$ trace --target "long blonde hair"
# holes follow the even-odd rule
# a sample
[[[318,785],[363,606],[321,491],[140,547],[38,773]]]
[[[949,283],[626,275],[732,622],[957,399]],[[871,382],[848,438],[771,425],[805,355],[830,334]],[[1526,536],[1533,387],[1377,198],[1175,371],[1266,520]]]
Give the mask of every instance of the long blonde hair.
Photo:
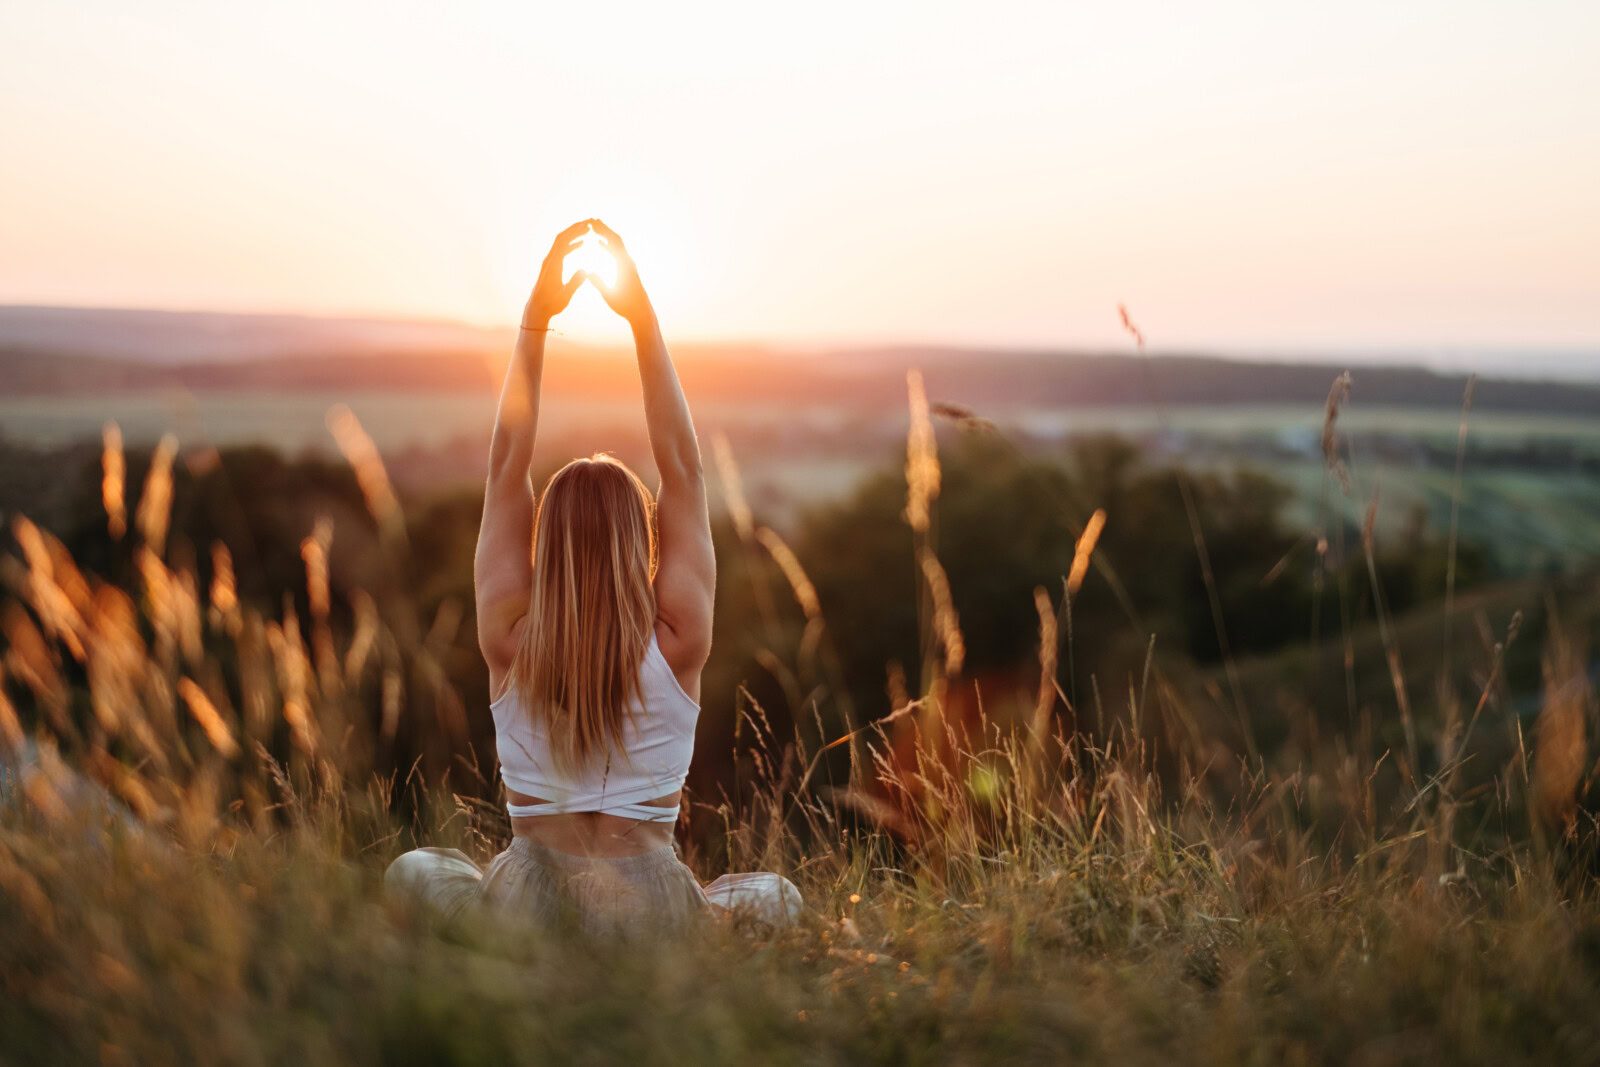
[[[602,453],[572,461],[551,476],[538,500],[534,519],[531,592],[526,623],[509,672],[509,686],[516,689],[533,718],[546,724],[554,758],[566,770],[583,769],[605,753],[621,749],[624,727],[639,684],[639,670],[655,622],[655,600],[652,585],[657,559],[653,497],[637,475],[622,462]]]

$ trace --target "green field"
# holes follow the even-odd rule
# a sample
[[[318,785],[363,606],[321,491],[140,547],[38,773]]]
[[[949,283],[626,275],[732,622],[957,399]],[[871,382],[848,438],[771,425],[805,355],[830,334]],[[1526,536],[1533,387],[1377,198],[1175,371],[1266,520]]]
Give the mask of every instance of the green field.
[[[1490,547],[1500,564],[1515,572],[1547,570],[1600,557],[1600,477],[1578,473],[1467,468],[1462,475],[1458,526],[1462,537]],[[1419,508],[1431,530],[1448,530],[1454,486],[1452,471],[1371,463],[1353,473],[1350,494],[1343,493],[1319,460],[1271,460],[1254,464],[1296,490],[1290,518],[1314,529],[1340,517],[1353,526],[1361,526],[1376,493],[1379,538],[1401,536]]]

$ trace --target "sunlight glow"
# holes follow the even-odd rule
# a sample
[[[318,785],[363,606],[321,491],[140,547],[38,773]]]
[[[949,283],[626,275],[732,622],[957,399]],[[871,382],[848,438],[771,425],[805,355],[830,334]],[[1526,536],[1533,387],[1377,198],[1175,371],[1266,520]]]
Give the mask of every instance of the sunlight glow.
[[[617,274],[617,264],[615,258],[591,229],[585,236],[582,243],[569,252],[565,260],[564,280],[569,280],[575,272],[582,271],[597,277],[608,287],[615,285]]]
[[[541,154],[537,146],[511,145],[507,149],[515,161],[494,170],[480,191],[483,216],[472,235],[482,264],[472,320],[487,326],[503,320],[506,308],[520,308],[530,291],[553,235],[582,218],[600,218],[622,236],[660,318],[674,329],[699,334],[695,324],[715,315],[707,311],[726,290],[726,281],[710,269],[704,249],[710,235],[721,236],[723,225],[701,191],[674,172],[645,173],[607,154],[563,167],[546,178],[544,189],[531,193],[522,176],[539,171]],[[627,325],[608,307],[594,285],[584,285],[554,324],[560,335],[595,344],[626,344],[632,339]],[[568,270],[581,266],[588,256],[610,256],[597,241],[593,252],[585,246],[566,261]]]

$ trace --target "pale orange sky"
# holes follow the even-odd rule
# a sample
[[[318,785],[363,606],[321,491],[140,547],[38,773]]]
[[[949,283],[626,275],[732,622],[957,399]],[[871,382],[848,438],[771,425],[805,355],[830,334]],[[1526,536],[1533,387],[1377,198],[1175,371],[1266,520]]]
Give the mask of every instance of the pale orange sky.
[[[1553,3],[1129,4],[682,4],[418,5],[387,3],[6,2],[0,16],[0,302],[439,316],[491,324],[514,319],[552,234],[571,219],[600,214],[628,237],[669,330],[684,337],[975,342],[1064,347],[1121,343],[1113,309],[1126,300],[1154,341],[1168,345],[1313,346],[1600,345],[1600,3]],[[586,292],[569,322],[576,333],[618,330]]]

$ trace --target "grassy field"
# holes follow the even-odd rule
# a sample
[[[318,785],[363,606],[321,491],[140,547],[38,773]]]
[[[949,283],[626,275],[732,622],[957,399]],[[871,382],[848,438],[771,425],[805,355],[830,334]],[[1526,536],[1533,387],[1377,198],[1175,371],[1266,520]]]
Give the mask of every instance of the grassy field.
[[[303,547],[309,614],[241,602],[227,566],[203,586],[188,563],[168,558],[160,468],[133,503],[107,481],[108,518],[123,514],[136,577],[123,588],[83,571],[50,535],[19,519],[0,617],[6,640],[0,696],[0,1063],[1060,1063],[1600,1063],[1600,918],[1593,810],[1595,692],[1582,634],[1552,613],[1541,630],[1544,688],[1525,716],[1506,692],[1504,658],[1520,619],[1477,638],[1464,604],[1454,653],[1471,682],[1406,648],[1409,687],[1362,698],[1368,726],[1322,739],[1289,765],[1231,742],[1202,700],[1225,707],[1226,672],[1191,697],[1156,669],[1105,684],[1102,732],[1082,735],[1062,695],[1058,649],[1070,636],[1070,601],[1039,591],[1039,700],[1019,722],[959,721],[945,714],[962,679],[960,620],[938,609],[940,562],[928,532],[940,475],[926,410],[913,399],[906,514],[926,592],[924,668],[859,732],[818,740],[773,735],[760,708],[744,701],[734,743],[740,783],[726,796],[692,796],[682,833],[688,862],[703,876],[758,868],[790,874],[807,898],[802,923],[782,933],[719,923],[680,943],[598,943],[473,915],[452,926],[378,892],[383,865],[414,843],[455,845],[486,861],[507,838],[491,775],[459,750],[461,706],[440,689],[432,620],[367,615],[345,628],[329,615],[326,543],[314,530]],[[1405,640],[1440,649],[1433,619],[1395,620],[1349,644],[1365,677],[1384,677]],[[813,604],[796,647],[771,649],[803,681],[828,622]],[[1066,587],[1094,580],[1088,536]],[[1287,697],[1250,715],[1297,719]],[[403,742],[421,762],[391,769]],[[803,605],[808,580],[788,574]],[[746,530],[744,550],[769,551]]]
[[[1591,518],[1600,513],[1600,477],[1578,472],[1467,469],[1460,485],[1459,529],[1464,538],[1489,547],[1504,568],[1511,573],[1540,572],[1600,558],[1600,525]],[[1369,464],[1353,478],[1352,492],[1346,496],[1329,485],[1323,463],[1312,459],[1281,460],[1257,465],[1296,491],[1291,516],[1308,526],[1320,525],[1325,508],[1330,518],[1359,528],[1375,495],[1378,500],[1378,530],[1389,537],[1400,534],[1419,512],[1429,530],[1446,530],[1456,492],[1452,471],[1393,464]]]
[[[1600,981],[1600,906],[1532,852],[1460,873],[1428,866],[1438,829],[1377,840],[1347,865],[1296,851],[1294,834],[1270,819],[1252,830],[1186,813],[1161,814],[1145,780],[1104,762],[1006,830],[969,817],[950,817],[914,852],[870,836],[801,848],[787,837],[737,860],[790,870],[809,901],[804,924],[779,936],[718,926],[689,941],[654,947],[591,942],[479,920],[441,929],[411,910],[385,908],[376,889],[381,866],[407,839],[359,800],[299,800],[269,832],[191,810],[173,827],[178,839],[10,810],[1,823],[0,1060],[9,1063],[928,1063],[1593,1063],[1600,1054],[1600,1025],[1592,1011]],[[455,818],[433,835],[488,855]]]
[[[1330,494],[1318,446],[1323,410],[1315,403],[1302,406],[1127,407],[989,412],[1000,426],[1047,442],[1069,435],[1112,433],[1148,441],[1154,455],[1170,454],[1196,466],[1246,466],[1265,472],[1295,489],[1294,516],[1308,527],[1321,526],[1325,507],[1359,527],[1374,493],[1380,495],[1379,529],[1391,534],[1404,530],[1418,508],[1434,531],[1449,526],[1454,470],[1413,456],[1370,454],[1369,443],[1381,438],[1452,453],[1459,425],[1458,413],[1431,409],[1347,408],[1340,426],[1357,451],[1357,482],[1351,495]],[[384,455],[438,453],[449,445],[449,460],[426,462],[418,478],[475,481],[480,477],[494,398],[480,392],[255,392],[148,391],[0,399],[0,434],[16,442],[50,447],[97,439],[104,421],[115,420],[130,446],[149,446],[168,432],[189,443],[270,445],[288,453],[336,451],[326,423],[329,408],[347,403]],[[899,417],[868,419],[834,407],[766,409],[710,404],[696,409],[705,430],[725,432],[741,446],[747,492],[773,521],[785,523],[806,506],[837,498],[883,461],[887,442],[904,429]],[[1468,465],[1464,472],[1459,526],[1465,539],[1492,545],[1502,566],[1512,573],[1566,567],[1600,556],[1600,527],[1587,518],[1600,512],[1600,476],[1568,466]],[[605,400],[552,402],[541,415],[542,437],[574,452],[605,448],[644,461],[637,409]],[[1478,412],[1471,416],[1471,443],[1479,449],[1556,444],[1600,464],[1600,423],[1573,417]]]

